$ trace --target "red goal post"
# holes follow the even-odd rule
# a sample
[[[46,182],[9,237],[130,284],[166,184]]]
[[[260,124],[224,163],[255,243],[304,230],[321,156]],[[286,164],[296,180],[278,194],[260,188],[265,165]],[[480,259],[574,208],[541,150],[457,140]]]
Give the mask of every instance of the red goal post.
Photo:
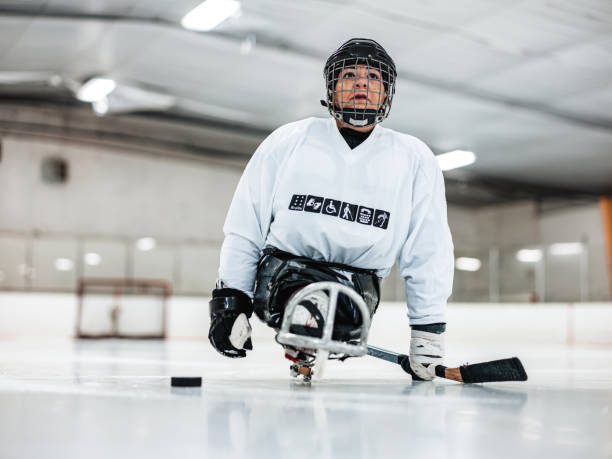
[[[77,284],[76,294],[78,299],[75,337],[80,338],[123,338],[146,339],[165,339],[167,335],[167,303],[172,294],[172,287],[168,281],[160,279],[114,278],[80,278]]]

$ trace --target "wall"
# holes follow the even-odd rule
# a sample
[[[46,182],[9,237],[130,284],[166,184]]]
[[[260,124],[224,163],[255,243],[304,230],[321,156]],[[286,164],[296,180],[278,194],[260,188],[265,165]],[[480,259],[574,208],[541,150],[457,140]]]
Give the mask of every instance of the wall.
[[[584,241],[590,248],[584,260],[588,267],[588,297],[595,300],[604,300],[610,298],[611,290],[609,272],[610,268],[606,255],[604,230],[601,211],[598,202],[565,210],[553,210],[540,215],[540,226],[541,242],[546,243],[565,241]],[[556,284],[548,289],[554,298],[553,289],[563,290],[571,284],[571,279],[576,270],[568,272],[567,266],[572,260],[574,266],[580,262],[576,256],[567,256],[566,266],[560,266],[559,259],[555,265],[549,266],[549,271],[553,270],[558,277],[563,276],[566,280],[566,284]]]
[[[5,137],[2,141],[3,153],[0,165],[0,229],[4,230],[86,234],[140,237],[145,235],[174,240],[191,239],[195,240],[218,241],[222,239],[222,222],[242,170],[196,160],[165,158],[57,141]],[[69,178],[67,184],[45,184],[40,177],[40,166],[42,159],[48,156],[56,156],[69,161]]]
[[[10,231],[41,235],[35,242],[36,251],[51,256],[64,252],[77,256],[89,247],[107,251],[107,257],[119,259],[124,253],[132,265],[116,270],[146,277],[171,277],[185,292],[206,292],[214,282],[224,217],[241,173],[241,167],[220,165],[209,160],[169,157],[65,141],[7,136],[2,139],[3,154],[0,164],[0,232]],[[449,206],[448,213],[457,256],[473,256],[482,260],[483,266],[477,273],[456,271],[454,301],[490,301],[491,272],[489,247],[501,247],[499,263],[504,273],[498,283],[501,301],[529,301],[537,290],[537,266],[516,262],[515,253],[521,247],[565,241],[587,241],[590,250],[586,261],[589,273],[587,298],[591,300],[610,300],[601,220],[597,203],[543,212],[535,202],[521,202],[478,209]],[[546,299],[558,301],[574,300],[579,293],[580,260],[567,258],[558,264],[548,260],[546,268],[556,273],[545,280]],[[22,279],[11,260],[23,258],[29,249],[17,238],[5,235],[0,242],[0,271],[4,271],[4,281],[18,286]],[[30,286],[45,290],[52,284],[69,290],[75,283],[75,276],[83,274],[111,276],[112,272],[95,271],[59,275],[53,268],[40,266]],[[58,156],[70,161],[69,182],[64,185],[44,184],[40,178],[40,162],[46,156]],[[403,300],[403,283],[394,269],[384,284],[383,298],[387,300]],[[133,251],[133,238],[152,236],[161,241],[156,251],[145,254]],[[75,235],[88,236],[79,246],[65,239]],[[169,260],[178,260],[174,267],[169,266]],[[182,244],[174,251],[170,244]]]
[[[0,233],[0,285],[37,290],[72,290],[80,276],[164,278],[171,279],[179,291],[201,293],[209,292],[216,278],[223,220],[241,173],[241,168],[220,165],[207,160],[172,158],[55,140],[26,139],[19,137],[4,137],[2,141],[2,159],[0,163]],[[50,156],[62,158],[69,163],[69,178],[66,184],[47,184],[41,180],[41,161]],[[144,236],[154,237],[158,242],[155,250],[146,253],[135,249],[134,240]],[[101,254],[104,261],[100,266],[83,266],[82,255],[90,251]],[[67,258],[75,262],[75,269],[63,272],[57,271],[53,265],[55,258]]]
[[[448,324],[447,343],[458,342],[469,342],[480,343],[492,341],[525,344],[612,344],[612,337],[609,332],[612,327],[612,303],[569,304],[559,303],[540,305],[516,304],[477,304],[455,303],[448,307]],[[44,338],[69,338],[74,336],[77,304],[75,294],[0,293],[0,339],[12,339],[29,337]],[[208,298],[175,296],[170,300],[167,314],[169,339],[206,339],[209,323],[207,303]],[[369,342],[381,345],[388,343],[408,343],[409,328],[405,304],[398,302],[386,302],[380,306],[374,318]],[[255,344],[262,336],[269,340],[274,332],[253,317],[254,339]]]
[[[449,208],[449,221],[453,234],[456,256],[467,256],[479,258],[483,264],[478,272],[456,272],[453,299],[457,301],[489,301],[490,256],[489,247],[500,248],[497,261],[502,273],[497,285],[501,301],[528,301],[543,297],[547,301],[569,301],[584,297],[591,301],[608,301],[610,297],[610,288],[608,280],[608,264],[605,256],[603,226],[598,202],[583,203],[579,205],[568,203],[549,209],[534,202],[519,202],[476,209]],[[548,245],[561,242],[584,242],[588,252],[578,255],[553,256],[547,251]],[[516,252],[522,248],[539,248],[543,250],[543,258],[540,264],[519,262],[516,258]]]

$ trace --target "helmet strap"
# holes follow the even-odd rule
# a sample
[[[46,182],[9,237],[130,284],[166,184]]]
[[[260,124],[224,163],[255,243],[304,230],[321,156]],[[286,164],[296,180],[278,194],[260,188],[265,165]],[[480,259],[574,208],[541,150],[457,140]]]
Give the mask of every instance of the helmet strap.
[[[372,125],[376,123],[377,116],[377,111],[370,109],[353,112],[354,111],[345,111],[335,112],[341,114],[342,121],[352,126],[359,127],[364,127]]]

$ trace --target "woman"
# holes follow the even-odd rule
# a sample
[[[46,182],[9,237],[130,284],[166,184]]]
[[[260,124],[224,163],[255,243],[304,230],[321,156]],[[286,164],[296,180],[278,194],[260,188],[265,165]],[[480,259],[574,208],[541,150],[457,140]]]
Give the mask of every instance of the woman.
[[[333,119],[309,118],[282,126],[265,139],[251,158],[238,185],[224,225],[225,239],[221,250],[220,277],[211,302],[210,341],[219,352],[229,357],[245,357],[252,346],[248,319],[253,311],[270,326],[278,329],[286,301],[299,288],[320,280],[334,280],[350,286],[363,296],[372,315],[379,301],[378,281],[387,275],[396,260],[406,285],[406,297],[411,328],[410,365],[417,378],[432,380],[444,353],[445,307],[452,288],[453,268],[453,246],[447,222],[443,177],[431,151],[417,138],[386,129],[379,125],[389,114],[395,89],[396,69],[393,60],[377,42],[367,39],[350,39],[329,57],[324,69],[327,93],[325,102]],[[294,330],[319,337],[322,324],[317,310],[325,312],[327,297],[320,292],[307,300],[292,319]],[[349,299],[339,302],[333,338],[350,342],[361,324],[361,317]],[[289,359],[303,361],[308,359],[304,349],[288,349]]]

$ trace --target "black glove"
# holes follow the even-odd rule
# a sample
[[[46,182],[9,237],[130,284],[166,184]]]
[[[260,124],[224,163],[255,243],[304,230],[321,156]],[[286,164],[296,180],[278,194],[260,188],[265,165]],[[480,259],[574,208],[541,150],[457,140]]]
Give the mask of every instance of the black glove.
[[[248,319],[252,316],[253,308],[251,299],[242,291],[230,288],[213,289],[211,301],[209,301],[211,322],[208,338],[214,348],[224,356],[233,358],[246,357],[246,350],[252,350],[251,329]]]

